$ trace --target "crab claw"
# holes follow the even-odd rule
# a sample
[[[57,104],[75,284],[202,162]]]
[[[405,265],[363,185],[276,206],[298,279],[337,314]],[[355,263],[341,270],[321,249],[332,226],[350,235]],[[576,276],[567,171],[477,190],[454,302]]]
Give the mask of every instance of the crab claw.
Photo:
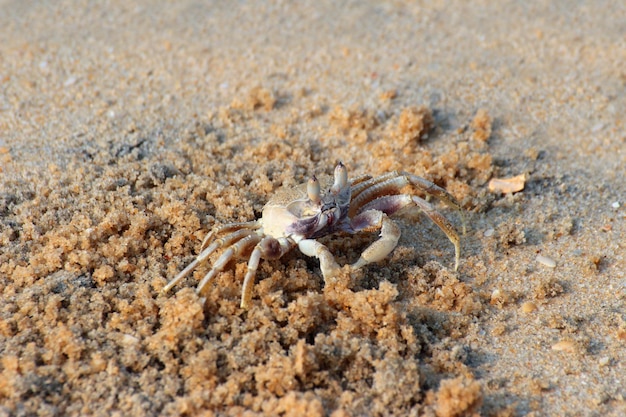
[[[347,170],[341,161],[340,161],[335,168],[334,173],[334,183],[330,190],[334,194],[338,194],[341,190],[347,186],[348,182],[348,177]]]

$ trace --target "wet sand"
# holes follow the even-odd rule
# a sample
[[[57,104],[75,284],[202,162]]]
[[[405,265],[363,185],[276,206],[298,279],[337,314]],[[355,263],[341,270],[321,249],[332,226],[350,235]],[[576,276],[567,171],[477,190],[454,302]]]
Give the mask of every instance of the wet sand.
[[[403,2],[355,2],[339,6],[332,2],[269,3],[135,2],[96,3],[64,1],[51,4],[0,2],[0,169],[0,415],[106,415],[465,416],[626,415],[626,207],[626,70],[626,8],[619,2],[562,2],[557,4],[436,2],[421,6]],[[265,203],[279,187],[299,185],[313,175],[331,174],[340,159],[352,177],[404,169],[445,187],[462,204],[469,229],[463,237],[460,269],[454,272],[454,249],[444,234],[416,209],[394,216],[402,232],[398,246],[386,260],[354,272],[345,266],[336,281],[325,283],[317,261],[294,250],[279,260],[260,262],[251,309],[238,308],[246,259],[230,263],[200,298],[193,289],[210,265],[204,265],[164,296],[160,290],[197,255],[204,237],[215,225],[259,218]],[[353,263],[378,233],[322,237],[341,266]],[[490,180],[522,176],[524,190],[506,193],[488,189]],[[439,211],[460,230],[460,214],[432,200]]]

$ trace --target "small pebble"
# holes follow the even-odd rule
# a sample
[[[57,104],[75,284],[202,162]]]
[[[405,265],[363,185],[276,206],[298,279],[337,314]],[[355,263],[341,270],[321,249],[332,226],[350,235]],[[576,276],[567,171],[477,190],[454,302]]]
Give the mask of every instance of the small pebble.
[[[538,255],[536,259],[536,261],[547,267],[551,268],[555,268],[556,266],[556,261],[553,259],[542,255]]]
[[[613,202],[611,206],[615,209],[619,209],[620,208],[620,204],[619,201],[614,201],[616,202]]]
[[[484,237],[490,237],[494,235],[495,231],[493,228],[491,228],[484,231]]]
[[[124,334],[122,337],[122,341],[121,339],[122,344],[129,346],[136,345],[140,340],[136,337],[132,335],[128,334]]]
[[[553,345],[551,348],[556,351],[562,351],[572,353],[576,351],[576,343],[570,340],[563,340]]]
[[[77,79],[77,78],[72,76],[68,78],[67,78],[65,82],[64,83],[64,87],[68,87],[76,83]]]
[[[493,178],[489,181],[488,186],[489,191],[496,193],[504,193],[502,194],[517,192],[523,190],[525,185],[526,178],[524,174],[522,174],[517,176],[509,178]]]
[[[601,131],[605,126],[605,124],[601,122],[600,122],[596,124],[591,128],[592,133],[595,133]]]
[[[501,305],[505,304],[507,298],[505,294],[499,289],[494,289],[491,295],[491,299],[490,300],[492,305]]]
[[[532,302],[524,302],[521,306],[521,311],[526,314],[528,314],[534,312],[537,308],[536,304],[535,304]]]

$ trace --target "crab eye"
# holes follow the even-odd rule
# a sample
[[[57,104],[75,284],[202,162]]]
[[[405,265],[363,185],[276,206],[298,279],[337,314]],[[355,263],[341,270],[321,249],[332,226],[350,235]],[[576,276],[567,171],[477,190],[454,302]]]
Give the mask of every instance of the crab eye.
[[[312,176],[309,180],[307,186],[307,193],[309,198],[313,203],[317,203],[321,200],[320,193],[320,186],[319,182],[315,176]]]
[[[330,191],[336,194],[342,189],[346,187],[348,181],[347,170],[343,164],[339,162],[334,171],[334,183]]]

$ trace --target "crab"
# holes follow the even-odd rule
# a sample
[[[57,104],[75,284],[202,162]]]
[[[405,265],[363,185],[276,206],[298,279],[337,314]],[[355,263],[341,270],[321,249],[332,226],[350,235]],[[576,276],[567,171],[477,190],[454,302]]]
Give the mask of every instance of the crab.
[[[436,198],[462,213],[461,207],[455,198],[444,189],[425,179],[411,173],[395,171],[376,177],[364,174],[349,181],[346,167],[340,161],[334,169],[334,178],[329,176],[318,180],[314,175],[304,184],[291,188],[280,188],[263,208],[261,220],[226,224],[215,227],[203,240],[199,255],[163,288],[162,292],[167,292],[209,258],[217,250],[224,249],[197,287],[197,293],[201,294],[207,286],[225,267],[231,260],[250,254],[243,283],[241,309],[247,309],[251,303],[253,285],[260,259],[273,260],[278,259],[296,247],[304,254],[319,259],[322,276],[326,283],[338,274],[340,268],[328,248],[316,239],[338,232],[353,233],[380,230],[380,237],[364,250],[357,261],[350,266],[354,270],[384,259],[397,245],[400,235],[400,229],[389,217],[407,206],[417,206],[443,231],[454,246],[455,252],[455,272],[458,268],[460,259],[460,238],[453,225],[428,202],[419,196],[402,193],[404,187],[411,186]]]

